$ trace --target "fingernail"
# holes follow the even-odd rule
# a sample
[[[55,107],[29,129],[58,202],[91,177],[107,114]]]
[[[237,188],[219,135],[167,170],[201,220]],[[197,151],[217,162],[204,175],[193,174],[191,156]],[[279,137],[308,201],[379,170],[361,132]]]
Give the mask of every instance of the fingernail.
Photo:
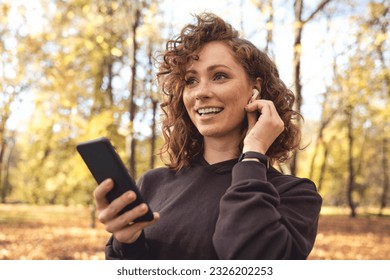
[[[126,198],[130,200],[134,198],[134,193],[131,191],[129,191],[126,196]]]
[[[140,211],[143,212],[147,210],[147,205],[144,203],[140,204],[139,208],[140,206]]]
[[[111,185],[112,181],[112,179],[108,178],[109,179],[105,179],[103,182],[104,186],[108,186]]]

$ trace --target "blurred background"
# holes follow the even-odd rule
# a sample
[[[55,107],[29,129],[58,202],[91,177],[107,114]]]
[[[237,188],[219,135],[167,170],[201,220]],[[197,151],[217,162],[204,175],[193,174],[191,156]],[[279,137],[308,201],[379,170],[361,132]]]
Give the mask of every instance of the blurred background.
[[[270,55],[277,65],[282,79],[297,96],[296,108],[305,118],[299,124],[303,131],[302,147],[287,164],[277,166],[282,172],[313,179],[324,200],[318,236],[310,259],[390,259],[389,161],[390,113],[390,95],[389,0],[226,0],[204,1],[156,0],[0,0],[0,259],[101,259],[108,235],[96,221],[92,195],[96,184],[74,148],[78,142],[103,136],[110,137],[135,179],[151,168],[164,165],[157,154],[163,141],[160,126],[160,109],[161,95],[155,82],[156,62],[168,39],[177,35],[183,25],[195,21],[192,15],[206,11],[215,13],[231,23],[241,34]]]

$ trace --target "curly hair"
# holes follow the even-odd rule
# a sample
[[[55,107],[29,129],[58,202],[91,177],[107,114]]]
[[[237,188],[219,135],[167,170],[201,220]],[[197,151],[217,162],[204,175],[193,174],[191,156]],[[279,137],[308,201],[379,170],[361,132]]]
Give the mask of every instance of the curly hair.
[[[284,130],[268,149],[267,154],[273,162],[285,162],[290,156],[292,151],[299,147],[300,137],[300,130],[293,120],[301,116],[292,109],[295,98],[293,93],[286,86],[280,78],[276,65],[267,55],[247,40],[239,38],[239,33],[228,23],[216,15],[209,13],[196,14],[197,24],[187,24],[176,38],[168,41],[157,75],[158,81],[164,96],[161,108],[165,116],[162,123],[162,130],[165,142],[160,154],[168,153],[170,162],[166,164],[171,169],[180,170],[184,167],[189,166],[192,159],[203,153],[203,138],[190,119],[183,102],[183,93],[185,85],[184,77],[187,63],[192,59],[197,59],[196,55],[205,44],[212,41],[222,41],[232,48],[236,59],[243,67],[250,80],[256,81],[257,77],[261,79],[261,97],[273,102],[285,126]],[[247,128],[247,121],[244,122],[245,128],[242,140],[245,135]],[[242,149],[243,141],[241,141],[239,149]]]

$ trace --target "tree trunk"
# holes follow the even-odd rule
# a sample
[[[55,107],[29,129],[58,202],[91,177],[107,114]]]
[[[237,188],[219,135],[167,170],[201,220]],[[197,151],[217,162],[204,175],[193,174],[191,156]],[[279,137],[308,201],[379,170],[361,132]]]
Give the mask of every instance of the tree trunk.
[[[12,155],[14,149],[15,143],[15,131],[12,131],[6,146],[3,158],[3,172],[2,174],[4,175],[2,180],[3,184],[1,190],[1,203],[6,203],[7,201],[7,196],[12,190],[12,186],[9,181],[9,172],[11,163]]]
[[[293,57],[293,65],[294,85],[296,102],[295,105],[295,110],[299,113],[301,113],[302,97],[301,74],[301,47],[302,49],[301,43],[303,27],[302,16],[303,4],[303,0],[295,0],[294,5],[294,13],[295,17],[294,26],[294,34]],[[296,151],[292,157],[290,169],[292,175],[296,175],[297,169],[297,159],[298,155]],[[298,118],[297,124],[300,129],[301,123]]]
[[[0,120],[0,178],[1,198],[0,197],[1,201],[3,204],[5,201],[5,194],[6,192],[3,177],[3,170],[5,169],[4,162],[5,151],[7,147],[6,136],[6,124],[10,116],[10,108],[15,96],[11,96],[7,104],[5,104],[1,113]]]
[[[383,181],[383,186],[381,198],[380,203],[380,209],[378,215],[382,215],[384,209],[387,205],[387,200],[389,189],[390,180],[389,177],[389,172],[388,149],[389,142],[388,137],[389,121],[388,116],[384,122],[384,132],[382,142],[382,157]],[[388,71],[384,71],[385,74],[384,81],[386,88],[387,97],[386,102],[387,105],[386,108],[389,108],[390,100],[390,76]],[[382,42],[382,44],[377,45],[376,50],[379,56],[381,64],[381,69],[388,69],[383,52],[384,47]],[[388,27],[389,21],[384,21],[381,25],[381,30],[383,34],[387,34]],[[387,6],[383,11],[383,16],[385,19],[390,10]]]
[[[259,1],[257,5],[257,7],[261,12],[263,8],[264,5],[267,13],[266,14],[267,18],[266,19],[266,32],[267,30],[266,39],[266,45],[264,51],[266,53],[271,56],[273,56],[271,48],[273,41],[273,25],[274,17],[273,0],[268,0],[266,4],[265,1]]]
[[[334,138],[333,136],[332,138],[329,142],[329,143],[324,143],[324,148],[323,161],[321,165],[319,177],[317,188],[319,192],[321,191],[323,184],[323,182],[325,175],[327,164],[327,159],[329,152],[329,147],[330,143],[334,143],[333,142]]]
[[[301,62],[302,40],[302,34],[304,25],[315,17],[331,0],[322,0],[317,7],[306,19],[302,19],[303,7],[303,0],[294,0],[294,34],[293,57],[293,68],[295,96],[296,100],[295,107],[296,112],[301,113],[301,109],[303,102],[302,92],[301,77]],[[296,175],[298,168],[297,166],[298,162],[298,155],[296,151],[293,155],[290,166],[292,176],[293,175]],[[297,123],[298,127],[301,128],[301,120],[298,118]]]
[[[136,5],[136,9],[134,13],[134,17],[132,27],[132,47],[131,54],[132,58],[131,75],[130,85],[129,110],[129,134],[126,141],[128,154],[129,171],[132,176],[136,179],[136,152],[135,154],[136,146],[136,142],[134,128],[134,123],[136,111],[135,96],[136,92],[136,88],[137,60],[136,55],[138,50],[137,35],[137,30],[140,24],[141,12],[140,5]]]
[[[352,117],[352,108],[348,108],[347,110],[348,142],[348,174],[347,195],[348,204],[349,206],[351,211],[350,216],[355,218],[356,214],[356,205],[354,201],[353,200],[353,192],[355,188],[355,175],[353,163],[354,159],[353,158],[353,152],[354,138],[353,134]]]
[[[5,180],[3,180],[3,175],[4,163],[3,165],[5,151],[6,147],[6,143],[4,139],[2,141],[0,138],[0,180],[1,194],[0,201],[1,203],[5,203],[6,201],[6,191]],[[2,136],[1,134],[0,136]]]
[[[266,43],[265,52],[268,54],[272,53],[271,48],[271,46],[273,42],[273,25],[274,15],[273,4],[273,0],[268,0],[269,15],[267,19],[266,26],[267,32]]]
[[[389,163],[387,155],[388,155],[388,148],[387,150],[388,144],[388,139],[384,136],[382,143],[382,165],[384,177],[383,184],[383,188],[381,198],[381,200],[379,213],[380,217],[383,213],[383,211],[387,205],[387,200],[389,188],[389,173],[388,175],[389,169]]]
[[[152,125],[151,130],[152,128],[151,143],[151,152],[150,163],[150,167],[152,170],[155,166],[156,150],[157,132],[156,134],[157,120],[157,114],[158,100],[152,98],[152,108],[153,116]]]
[[[314,176],[315,162],[319,149],[320,146],[324,143],[323,138],[323,130],[325,129],[324,122],[322,122],[319,130],[319,134],[317,138],[315,146],[313,155],[311,161],[309,174],[309,178],[312,179]]]

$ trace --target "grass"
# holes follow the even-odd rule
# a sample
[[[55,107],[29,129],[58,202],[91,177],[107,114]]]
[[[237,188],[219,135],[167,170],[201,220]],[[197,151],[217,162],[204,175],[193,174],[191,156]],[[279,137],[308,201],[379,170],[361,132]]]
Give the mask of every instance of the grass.
[[[93,229],[89,227],[90,223],[90,212],[88,208],[80,206],[76,207],[54,206],[14,205],[0,204],[0,259],[9,259],[16,260],[25,259],[29,260],[38,259],[58,259],[62,260],[73,259],[77,260],[90,259],[104,259],[104,247],[109,235],[101,224],[97,223],[97,227]],[[319,223],[319,229],[315,245],[309,259],[362,259],[367,260],[390,259],[390,218],[388,209],[383,217],[374,216],[375,209],[366,210],[355,218],[349,218],[347,209],[324,208]]]

